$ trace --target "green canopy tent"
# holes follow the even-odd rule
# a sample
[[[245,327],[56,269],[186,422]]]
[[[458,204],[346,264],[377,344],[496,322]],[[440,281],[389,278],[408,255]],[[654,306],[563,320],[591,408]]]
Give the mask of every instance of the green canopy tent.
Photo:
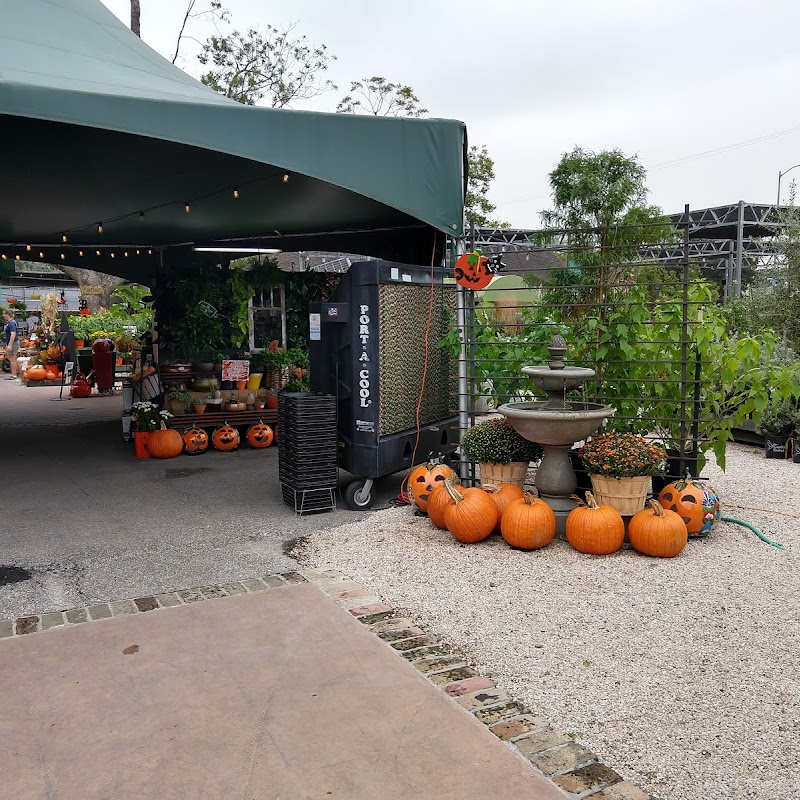
[[[155,53],[97,0],[29,0],[0,4],[0,164],[5,190],[0,201],[0,255],[89,268],[143,282],[162,265],[181,266],[221,256],[199,254],[194,248],[203,246],[345,251],[424,265],[444,245],[444,234],[461,235],[466,174],[466,133],[464,124],[453,120],[388,118],[280,110],[244,106],[214,93]]]

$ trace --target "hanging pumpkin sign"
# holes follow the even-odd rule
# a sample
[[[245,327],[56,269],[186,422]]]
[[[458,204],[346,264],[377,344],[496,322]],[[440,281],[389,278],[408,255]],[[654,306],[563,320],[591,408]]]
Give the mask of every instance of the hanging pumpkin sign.
[[[272,428],[261,421],[252,425],[247,430],[246,435],[246,439],[249,445],[254,448],[264,448],[268,447],[272,444],[274,437]]]
[[[484,257],[480,249],[476,249],[471,253],[466,253],[460,256],[455,264],[454,275],[458,284],[468,289],[475,291],[485,289],[502,266],[499,255],[491,258]]]
[[[230,425],[226,422],[224,425],[218,428],[213,432],[212,439],[213,447],[218,450],[225,451],[230,451],[238,448],[240,441],[240,436],[238,430]]]
[[[191,427],[182,434],[184,452],[188,454],[202,454],[207,450],[209,443],[209,439],[208,435],[204,429],[197,427]]]

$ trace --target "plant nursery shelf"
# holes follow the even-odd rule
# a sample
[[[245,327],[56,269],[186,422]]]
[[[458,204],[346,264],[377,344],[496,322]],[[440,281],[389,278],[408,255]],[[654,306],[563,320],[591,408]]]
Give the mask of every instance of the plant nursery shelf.
[[[175,415],[170,421],[170,427],[177,429],[187,429],[193,427],[212,427],[224,424],[226,422],[233,426],[254,424],[260,421],[274,426],[278,418],[278,411],[270,408],[258,411],[236,411],[206,412],[202,414],[183,414]]]

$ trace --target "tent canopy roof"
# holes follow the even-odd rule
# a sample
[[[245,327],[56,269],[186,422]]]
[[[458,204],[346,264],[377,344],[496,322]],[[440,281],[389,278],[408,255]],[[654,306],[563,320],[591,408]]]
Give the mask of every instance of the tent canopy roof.
[[[44,260],[96,269],[136,280],[153,273],[163,254],[167,266],[196,262],[193,246],[225,244],[289,250],[332,250],[362,253],[411,262],[429,263],[437,231],[461,235],[465,186],[466,131],[462,122],[449,120],[392,118],[279,110],[243,106],[208,89],[150,49],[97,0],[30,0],[0,5],[0,123],[4,135],[0,158],[6,189],[0,202],[0,252],[33,260],[42,251]]]

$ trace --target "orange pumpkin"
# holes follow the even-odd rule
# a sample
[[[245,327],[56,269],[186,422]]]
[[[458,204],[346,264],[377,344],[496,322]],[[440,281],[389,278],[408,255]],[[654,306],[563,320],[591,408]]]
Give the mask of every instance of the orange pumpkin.
[[[489,536],[497,523],[498,513],[496,504],[481,488],[469,488],[461,492],[456,489],[451,480],[448,480],[445,487],[454,503],[444,509],[444,520],[447,528],[457,540],[463,543],[473,543],[481,541]]]
[[[664,487],[659,495],[658,500],[663,507],[680,515],[686,525],[689,536],[698,536],[708,533],[714,524],[720,517],[720,504],[718,495],[710,486],[695,480],[688,473],[686,479],[671,483]]]
[[[426,511],[429,498],[435,488],[449,478],[453,478],[456,484],[460,481],[452,469],[444,464],[429,462],[415,467],[410,474],[407,482],[408,490],[412,495],[416,504],[422,511]]]
[[[274,437],[272,428],[262,421],[252,425],[247,429],[246,436],[249,445],[254,448],[264,448],[268,447],[272,444]]]
[[[27,373],[27,379],[31,381],[37,381],[46,379],[48,375],[47,371],[44,366],[36,365],[28,368]]]
[[[499,485],[487,484],[482,485],[481,488],[491,496],[498,508],[498,522],[495,531],[499,533],[503,513],[506,507],[513,501],[523,498],[524,494],[523,490],[515,484],[507,483],[500,483]]]
[[[597,555],[603,555],[615,552],[623,545],[625,531],[622,517],[616,509],[607,505],[598,505],[591,492],[586,492],[586,505],[577,506],[568,516],[566,522],[566,537],[571,546],[580,552]]]
[[[522,499],[514,500],[504,511],[501,526],[501,533],[506,542],[513,547],[528,550],[538,549],[549,545],[555,536],[556,524],[554,512],[547,503],[527,491]]]
[[[453,505],[454,501],[451,495],[447,490],[448,484],[452,489],[454,486],[453,481],[447,480],[441,485],[437,486],[431,494],[427,504],[427,509],[428,517],[438,529],[446,530],[447,526],[445,522],[444,513],[446,508]],[[456,488],[456,492],[460,493]]]
[[[207,433],[204,429],[197,427],[193,427],[186,430],[182,436],[184,452],[188,454],[202,454],[207,450],[209,443],[209,438]]]
[[[237,429],[229,425],[227,421],[224,425],[216,429],[212,435],[212,443],[215,449],[222,451],[229,451],[237,449],[240,443],[240,436]]]
[[[631,545],[639,552],[648,555],[665,558],[677,556],[684,548],[688,539],[687,527],[680,515],[663,507],[659,502],[650,499],[649,506],[632,517],[628,525],[628,534]]]
[[[177,430],[165,428],[166,426],[162,421],[160,429],[150,432],[147,445],[151,456],[157,458],[172,458],[180,455],[183,450],[183,440],[180,434]]]

